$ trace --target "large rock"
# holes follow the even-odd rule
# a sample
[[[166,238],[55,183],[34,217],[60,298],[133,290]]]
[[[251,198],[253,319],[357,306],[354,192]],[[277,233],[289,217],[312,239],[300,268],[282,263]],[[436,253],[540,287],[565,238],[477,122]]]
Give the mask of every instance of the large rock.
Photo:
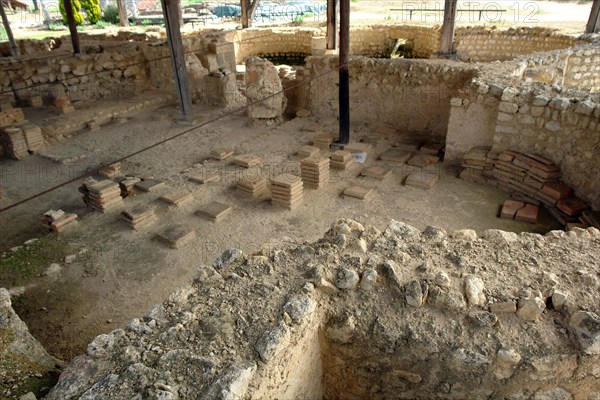
[[[285,109],[286,99],[282,90],[282,85],[276,68],[270,61],[256,57],[251,57],[246,60],[246,90],[245,95],[248,101],[248,114],[250,118],[257,119],[271,119],[280,117]]]
[[[600,354],[600,317],[595,313],[583,311],[578,311],[573,314],[570,319],[569,325],[581,348],[586,354]]]

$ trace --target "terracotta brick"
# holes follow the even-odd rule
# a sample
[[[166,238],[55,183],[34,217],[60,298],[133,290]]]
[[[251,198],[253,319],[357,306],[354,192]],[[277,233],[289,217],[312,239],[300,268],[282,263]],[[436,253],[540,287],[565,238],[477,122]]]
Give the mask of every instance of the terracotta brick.
[[[527,204],[522,208],[518,210],[515,216],[515,219],[518,220],[531,223],[536,223],[538,218],[539,212],[539,207],[531,204]]]
[[[586,204],[579,198],[574,196],[566,199],[559,200],[557,204],[558,209],[570,216],[576,216],[580,214],[580,213],[588,208]]]
[[[543,193],[557,201],[569,197],[573,191],[571,187],[563,183],[556,182],[554,183],[547,183],[543,186],[542,191]]]
[[[518,211],[523,208],[525,204],[519,201],[511,200],[506,200],[502,208],[500,217],[502,218],[509,219],[513,219]]]

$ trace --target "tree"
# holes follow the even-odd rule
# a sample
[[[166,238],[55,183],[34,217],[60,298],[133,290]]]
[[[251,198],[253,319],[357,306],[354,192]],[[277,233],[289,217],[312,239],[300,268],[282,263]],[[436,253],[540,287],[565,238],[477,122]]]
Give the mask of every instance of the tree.
[[[74,16],[76,25],[83,25],[84,21],[84,16],[80,13],[81,7],[79,0],[71,0],[73,11]],[[64,0],[59,0],[59,10],[63,18],[63,22],[68,26],[68,22],[65,10]]]
[[[99,6],[99,0],[81,0],[81,6],[85,11],[87,15],[88,22],[91,24],[96,24],[101,18],[101,10]]]

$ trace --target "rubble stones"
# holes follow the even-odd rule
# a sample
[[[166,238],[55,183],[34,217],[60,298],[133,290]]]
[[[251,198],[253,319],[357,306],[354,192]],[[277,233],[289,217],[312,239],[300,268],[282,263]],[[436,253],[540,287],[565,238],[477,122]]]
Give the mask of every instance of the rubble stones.
[[[311,298],[307,296],[291,296],[287,301],[283,308],[286,313],[287,313],[294,322],[299,322],[308,315],[313,313],[316,308],[316,302]]]
[[[521,360],[521,355],[513,349],[509,349],[503,348],[504,349],[499,349],[496,358],[494,371],[494,375],[496,379],[506,379],[510,378],[513,374],[516,367]]]
[[[280,321],[276,327],[264,333],[259,339],[255,345],[255,348],[263,362],[267,362],[277,355],[282,348],[284,343],[289,340],[290,334],[289,330],[284,322]]]
[[[357,285],[359,281],[359,277],[358,273],[354,270],[349,268],[340,268],[337,273],[336,278],[335,285],[340,289],[352,289]]]
[[[421,281],[413,280],[406,284],[405,289],[405,299],[408,305],[415,307],[421,307],[425,302],[427,297],[428,291],[428,286],[426,281]]]
[[[484,288],[484,283],[480,278],[473,276],[467,276],[465,279],[464,288],[467,299],[470,306],[482,305],[485,301],[485,296],[483,292]]]
[[[543,300],[537,296],[533,298],[523,298],[519,299],[518,304],[517,315],[521,318],[528,321],[536,321],[541,315],[545,308],[545,304]]]
[[[587,354],[595,355],[600,354],[600,318],[596,313],[585,311],[576,311],[571,317],[569,323],[570,329],[577,340],[582,350]]]

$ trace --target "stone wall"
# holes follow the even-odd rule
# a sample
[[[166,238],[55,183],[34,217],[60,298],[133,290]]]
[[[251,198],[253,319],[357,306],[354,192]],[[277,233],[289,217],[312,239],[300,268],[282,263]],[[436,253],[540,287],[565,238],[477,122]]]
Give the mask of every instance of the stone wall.
[[[578,40],[573,37],[557,33],[553,30],[545,28],[512,28],[505,30],[499,30],[491,28],[473,27],[457,28],[454,50],[459,54],[459,58],[464,61],[481,61],[510,60],[520,55],[566,48],[574,45]]]
[[[302,28],[290,29],[280,28],[269,28],[265,29],[257,28],[252,28],[239,31],[229,31],[225,36],[226,40],[234,43],[235,49],[236,63],[243,63],[249,56],[272,57],[279,57],[284,58],[288,55],[294,55],[303,54],[307,56],[312,54],[312,37],[321,35],[320,30],[316,29]]]
[[[373,57],[389,57],[390,52],[396,40],[401,39],[406,39],[412,47],[413,57],[418,58],[429,58],[432,53],[438,50],[440,37],[440,27],[428,27],[405,25],[374,25],[370,26],[352,27],[350,33],[350,54]]]
[[[410,131],[445,136],[450,110],[450,98],[455,96],[458,90],[476,74],[475,69],[465,64],[451,64],[435,60],[381,59],[354,58],[350,62],[350,115],[352,120],[392,126],[404,131]],[[309,98],[307,102],[314,115],[321,116],[337,115],[338,103],[337,99],[338,89],[338,61],[337,56],[309,57],[303,79],[314,78],[309,84]]]
[[[561,167],[563,180],[575,189],[577,195],[590,203],[594,209],[600,209],[600,175],[594,172],[599,168],[598,158],[600,154],[600,102],[598,96],[587,96],[583,93],[576,97],[570,92],[558,93],[548,90],[543,90],[544,86],[524,86],[519,88],[477,81],[473,83],[467,97],[453,99],[447,139],[446,161],[459,161],[463,154],[472,147],[478,145],[492,146],[494,150],[513,149],[517,151],[536,153],[553,161]],[[468,131],[474,126],[479,129],[480,134]],[[466,130],[463,125],[471,125]]]
[[[594,228],[550,232],[545,236],[529,233],[516,234],[492,229],[479,233],[464,229],[450,235],[440,228],[429,226],[422,232],[402,222],[391,221],[384,231],[349,220],[336,221],[322,239],[312,243],[270,243],[250,256],[237,249],[228,249],[209,266],[199,266],[196,278],[122,328],[96,337],[88,346],[86,354],[73,358],[46,399],[50,400],[70,398],[249,399],[279,398],[336,399],[454,399],[473,398],[590,400],[600,397],[600,318],[596,293],[600,288],[597,254],[600,247],[600,232]]]
[[[600,93],[600,44],[593,46],[586,46],[576,50],[569,56],[564,76],[563,84],[566,86],[572,86],[589,89],[593,92]]]
[[[91,35],[82,37],[83,55],[73,56],[66,48],[34,56],[27,56],[16,59],[5,59],[0,65],[0,90],[14,104],[26,104],[29,98],[38,95],[49,103],[56,97],[67,95],[72,102],[85,102],[101,100],[115,100],[129,98],[148,90],[162,90],[174,93],[172,65],[167,44],[162,40],[156,39],[161,35],[134,34],[135,39],[144,39],[137,41],[118,41],[131,35],[124,31],[121,35],[107,36],[105,41],[96,36]],[[184,37],[188,70],[194,95],[204,95],[209,89],[204,78],[210,73],[229,74],[235,72],[235,58],[233,44],[225,41],[221,32]]]

